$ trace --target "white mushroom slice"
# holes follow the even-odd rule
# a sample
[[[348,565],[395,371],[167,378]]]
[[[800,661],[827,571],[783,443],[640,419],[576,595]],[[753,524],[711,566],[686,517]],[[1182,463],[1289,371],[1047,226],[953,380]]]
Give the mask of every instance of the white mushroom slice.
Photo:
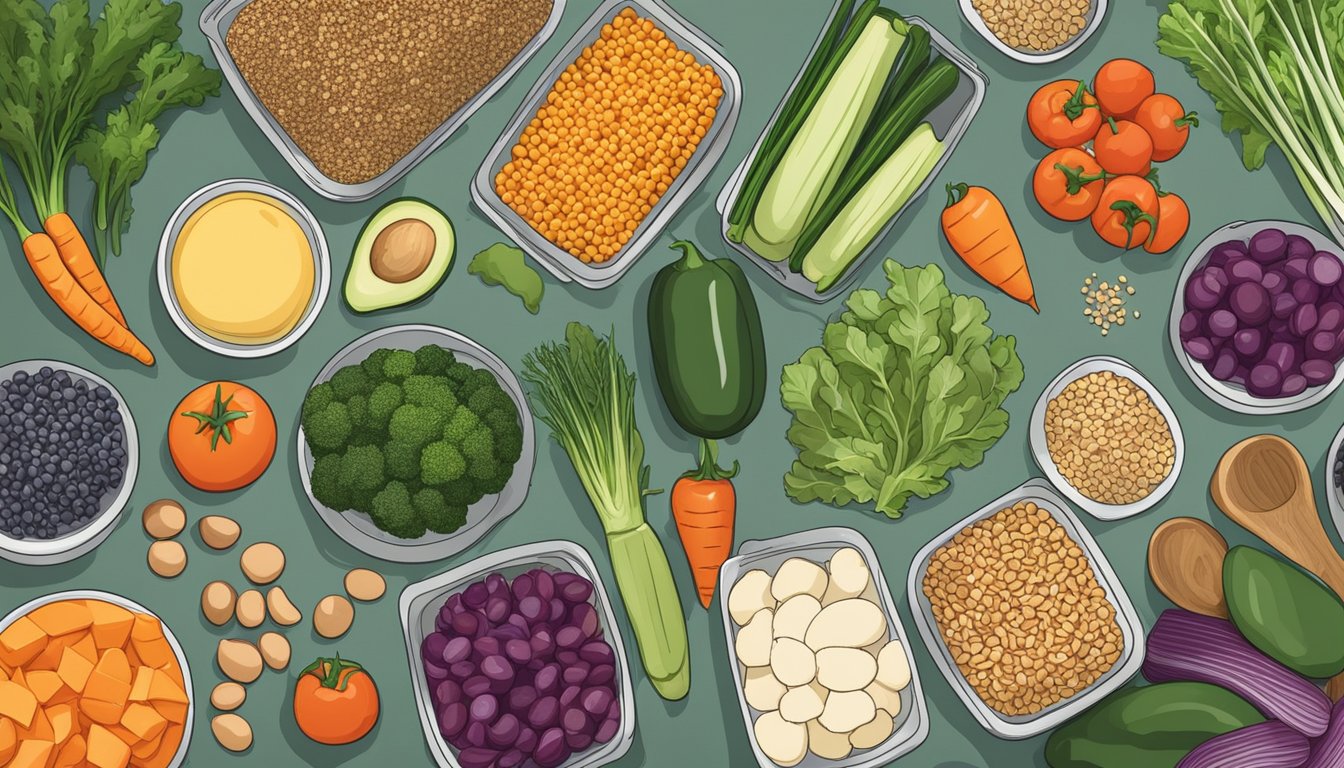
[[[775,678],[770,668],[767,666],[763,667],[748,668],[744,673],[743,694],[749,706],[759,711],[766,712],[778,709],[780,700],[788,689]]]
[[[898,641],[892,641],[882,648],[877,657],[877,665],[876,682],[893,691],[899,691],[903,689],[909,684],[911,677],[909,662],[902,644]]]
[[[812,621],[821,610],[821,604],[814,596],[803,594],[792,597],[780,604],[774,614],[773,625],[773,637],[777,639],[785,637],[802,641]]]
[[[872,581],[870,571],[863,556],[857,549],[847,547],[835,552],[829,563],[830,585],[828,589],[848,597],[860,597]]]
[[[773,642],[770,657],[770,666],[776,678],[786,686],[793,687],[805,685],[815,679],[816,673],[815,655],[804,643],[790,638],[782,638]]]
[[[803,724],[820,716],[823,710],[827,691],[815,683],[789,689],[780,700],[778,709],[779,713],[786,721]]]
[[[763,753],[776,764],[784,768],[790,768],[802,761],[808,752],[808,732],[806,726],[787,722],[776,712],[769,712],[759,716],[754,725],[754,732],[757,743]]]
[[[892,716],[884,710],[879,709],[872,720],[856,728],[850,735],[851,744],[856,749],[867,749],[877,746],[888,739],[893,732],[894,724]]]
[[[735,649],[738,660],[746,667],[762,667],[770,665],[771,653],[771,635],[772,613],[769,609],[761,609],[738,631],[735,643]]]
[[[899,692],[891,690],[875,681],[863,690],[873,699],[876,707],[889,713],[894,719],[902,710],[901,696]]]
[[[848,735],[834,733],[828,730],[817,720],[811,720],[807,724],[809,747],[812,753],[824,759],[831,760],[841,760],[849,756],[852,750]]]
[[[886,636],[887,630],[886,617],[878,606],[866,600],[853,598],[839,601],[824,607],[811,624],[806,634],[805,643],[815,651],[831,647],[863,648]]]
[[[744,625],[763,608],[774,609],[776,602],[770,593],[771,587],[771,578],[765,571],[757,569],[749,571],[740,577],[729,593],[728,600],[729,613],[734,622],[740,626]]]
[[[790,558],[783,563],[776,573],[771,585],[771,593],[775,600],[782,602],[796,595],[808,594],[820,600],[824,593],[829,579],[825,570],[813,562],[800,558]]]
[[[828,696],[822,713],[818,719],[822,726],[836,733],[849,733],[873,719],[877,711],[872,698],[862,691],[834,692]]]
[[[850,648],[833,647],[823,649],[816,654],[817,674],[817,681],[831,691],[858,691],[869,685],[877,676],[878,662],[866,650]]]

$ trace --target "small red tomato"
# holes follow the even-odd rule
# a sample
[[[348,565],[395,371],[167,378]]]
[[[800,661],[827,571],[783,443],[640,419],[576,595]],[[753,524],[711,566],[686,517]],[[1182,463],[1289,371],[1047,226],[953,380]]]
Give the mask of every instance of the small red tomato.
[[[1096,209],[1090,218],[1094,229],[1103,240],[1112,245],[1129,250],[1148,242],[1156,225],[1159,211],[1158,194],[1152,183],[1143,177],[1128,175],[1110,180],[1103,190]]]
[[[1145,175],[1150,168],[1153,155],[1153,141],[1145,130],[1131,121],[1110,119],[1100,128],[1094,140],[1093,149],[1098,163],[1109,173],[1116,175]]]
[[[1067,148],[1053,151],[1040,161],[1033,175],[1033,195],[1045,212],[1058,219],[1068,221],[1079,221],[1090,216],[1095,209],[1104,185],[1105,174],[1092,155],[1081,149]]]
[[[1081,81],[1059,80],[1047,84],[1038,89],[1029,101],[1026,115],[1029,128],[1035,137],[1045,145],[1054,148],[1077,147],[1085,143],[1094,136],[1101,123],[1101,117],[1096,100]]]
[[[378,690],[372,678],[361,665],[338,657],[333,659],[319,658],[301,672],[296,684],[293,703],[293,713],[300,730],[313,741],[330,745],[349,744],[362,738],[370,732],[379,719],[380,705]]]
[[[1094,80],[1093,91],[1104,115],[1112,117],[1131,119],[1143,101],[1155,93],[1155,81],[1152,72],[1143,64],[1127,58],[1118,58],[1107,62],[1100,68]]]
[[[1190,222],[1190,212],[1187,204],[1180,196],[1173,193],[1159,193],[1157,225],[1150,239],[1143,247],[1147,252],[1155,254],[1165,253],[1173,249],[1189,230]]]
[[[1189,139],[1190,127],[1198,127],[1199,121],[1196,113],[1186,113],[1178,100],[1168,94],[1154,94],[1143,101],[1132,119],[1150,135],[1154,147],[1152,160],[1159,162],[1169,160],[1181,152]]]

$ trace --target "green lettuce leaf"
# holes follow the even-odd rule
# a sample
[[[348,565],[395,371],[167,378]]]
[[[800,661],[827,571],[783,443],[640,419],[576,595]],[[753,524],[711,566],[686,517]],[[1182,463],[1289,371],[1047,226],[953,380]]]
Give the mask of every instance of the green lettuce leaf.
[[[821,501],[832,505],[869,504],[888,517],[899,518],[911,497],[927,498],[947,488],[949,470],[975,466],[1008,428],[1008,415],[1000,405],[1022,383],[1023,371],[1013,336],[995,336],[987,324],[990,316],[982,300],[950,293],[939,267],[908,268],[888,259],[885,269],[890,285],[885,295],[864,288],[850,294],[839,320],[824,327],[821,346],[807,349],[797,362],[783,367],[780,398],[793,417],[786,436],[800,453],[784,479],[787,495],[800,502]]]

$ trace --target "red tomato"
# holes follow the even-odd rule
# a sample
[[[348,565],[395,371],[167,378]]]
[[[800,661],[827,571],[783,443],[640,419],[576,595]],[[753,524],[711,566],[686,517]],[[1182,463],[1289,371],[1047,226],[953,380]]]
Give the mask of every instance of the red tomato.
[[[1083,81],[1059,80],[1047,84],[1038,89],[1029,101],[1026,115],[1029,128],[1035,137],[1045,145],[1053,148],[1076,147],[1085,143],[1095,135],[1102,122],[1096,100],[1086,89]]]
[[[380,701],[377,688],[372,678],[359,664],[338,657],[333,659],[319,658],[301,672],[296,685],[293,702],[293,712],[300,730],[311,739],[319,743],[332,745],[349,744],[362,738],[370,732],[379,719]]]
[[[1092,155],[1079,148],[1065,148],[1054,151],[1041,160],[1034,173],[1032,185],[1034,197],[1046,213],[1058,219],[1069,221],[1079,221],[1088,217],[1095,209],[1104,185],[1105,173]]]
[[[1111,117],[1131,119],[1144,100],[1155,93],[1155,82],[1152,72],[1139,62],[1125,58],[1118,58],[1107,62],[1100,68],[1094,80],[1093,91],[1104,114]]]
[[[252,389],[230,381],[217,381],[205,384],[190,392],[174,409],[167,430],[167,443],[172,460],[183,479],[198,489],[214,492],[232,491],[252,483],[265,471],[274,456],[277,440],[277,427],[272,411],[264,399]]]
[[[1168,94],[1154,94],[1143,101],[1132,119],[1151,136],[1154,149],[1152,160],[1160,162],[1169,160],[1181,152],[1188,140],[1190,127],[1198,127],[1199,121],[1196,113],[1186,113],[1178,100]]]
[[[1091,222],[1098,235],[1109,244],[1128,250],[1148,242],[1156,225],[1159,211],[1158,193],[1152,183],[1140,176],[1127,175],[1118,177],[1108,182],[1102,192],[1096,209],[1091,216]]]
[[[1149,241],[1143,245],[1148,253],[1159,254],[1169,252],[1187,234],[1190,224],[1190,212],[1186,203],[1180,196],[1173,193],[1159,193],[1157,226]]]
[[[1150,168],[1153,157],[1153,142],[1145,130],[1131,121],[1108,119],[1107,123],[1102,126],[1094,139],[1093,148],[1097,161],[1106,172],[1116,175],[1145,175]]]

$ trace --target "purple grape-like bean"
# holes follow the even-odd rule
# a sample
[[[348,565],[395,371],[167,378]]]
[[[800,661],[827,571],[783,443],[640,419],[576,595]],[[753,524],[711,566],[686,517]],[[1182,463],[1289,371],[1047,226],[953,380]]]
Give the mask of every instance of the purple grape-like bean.
[[[1285,258],[1311,257],[1316,249],[1310,240],[1303,236],[1294,234],[1287,237],[1287,245],[1285,251]]]
[[[1317,307],[1313,304],[1302,304],[1295,311],[1290,320],[1289,327],[1294,335],[1304,338],[1314,329],[1319,318]]]
[[[1225,269],[1232,284],[1247,282],[1260,283],[1264,280],[1264,270],[1261,264],[1251,259],[1241,259],[1228,263]]]
[[[538,699],[538,693],[534,685],[527,685],[514,688],[508,692],[506,700],[508,709],[512,712],[525,716],[529,708]]]
[[[1328,361],[1320,359],[1308,359],[1302,363],[1301,368],[1302,375],[1309,386],[1320,386],[1327,383],[1333,378],[1335,370],[1334,365]]]
[[[581,660],[578,660],[573,664],[566,667],[562,674],[562,678],[565,683],[571,685],[582,685],[587,679],[589,671],[591,667],[589,663]]]
[[[501,655],[492,655],[484,658],[481,663],[480,670],[489,680],[513,682],[514,677],[514,668],[507,658]]]
[[[487,619],[491,622],[497,624],[505,621],[512,611],[513,607],[506,591],[503,595],[492,596],[488,602],[485,611]]]
[[[473,721],[492,723],[499,713],[499,702],[493,694],[485,693],[475,697],[472,701],[470,707],[470,714]]]
[[[1206,323],[1210,335],[1215,338],[1226,338],[1232,336],[1238,329],[1238,318],[1233,312],[1227,309],[1216,309],[1207,316]]]
[[[1309,262],[1309,257],[1294,257],[1284,262],[1282,270],[1287,278],[1292,282],[1308,279],[1308,273],[1307,269]]]
[[[520,628],[511,622],[501,625],[490,631],[490,636],[505,643],[511,640],[520,640],[526,643],[529,636],[528,631],[524,628]],[[510,618],[515,618],[517,614],[513,614]]]
[[[1199,311],[1191,309],[1187,309],[1181,316],[1178,327],[1181,340],[1184,341],[1199,334],[1202,329],[1203,320]]]
[[[1282,385],[1282,372],[1276,365],[1269,363],[1260,363],[1252,368],[1246,383],[1247,389],[1253,396],[1267,398],[1277,397]]]
[[[479,609],[483,607],[488,599],[489,593],[485,583],[481,582],[477,582],[469,586],[462,594],[462,602],[468,607],[475,609]]]
[[[502,645],[497,638],[487,635],[475,639],[472,643],[473,656],[478,660],[482,659],[488,656],[499,654],[502,649]]]
[[[558,662],[563,666],[567,666],[573,664],[579,660],[579,656],[576,649],[566,649],[558,650],[555,655]]]
[[[560,679],[561,679],[561,669],[560,665],[552,663],[544,666],[537,672],[534,678],[534,684],[538,690],[545,694],[549,694],[557,692]]]
[[[1214,246],[1209,253],[1207,264],[1215,266],[1222,266],[1233,260],[1247,257],[1247,252],[1245,244],[1239,241],[1230,241]]]
[[[1229,299],[1230,308],[1244,325],[1257,325],[1266,321],[1270,317],[1271,309],[1269,295],[1261,285],[1250,283],[1242,283],[1232,289]]]
[[[517,748],[530,755],[536,748],[539,734],[536,730],[529,726],[523,726],[516,741]]]
[[[460,635],[471,637],[475,636],[480,625],[480,621],[477,614],[468,612],[464,612],[455,615],[452,620],[452,628]]]
[[[1291,374],[1284,377],[1279,394],[1280,397],[1291,397],[1296,396],[1304,392],[1308,385],[1305,377],[1300,374]]]
[[[436,632],[426,636],[422,645],[422,659],[438,662],[444,659],[443,652],[449,641],[447,637],[443,634]]]
[[[1258,328],[1246,328],[1238,331],[1233,338],[1233,347],[1237,354],[1244,360],[1251,359],[1258,360],[1263,352],[1265,344],[1265,333]]]
[[[543,600],[539,595],[530,595],[520,599],[517,607],[520,615],[529,622],[537,622],[548,610],[548,602]]]
[[[459,680],[465,680],[474,675],[476,667],[472,662],[464,660],[452,664],[449,668],[451,676]]]
[[[544,601],[548,602],[555,594],[555,585],[554,578],[549,571],[539,569],[533,572],[535,593],[539,597]]]
[[[1222,381],[1229,381],[1234,374],[1238,363],[1238,359],[1234,351],[1229,348],[1223,348],[1218,353],[1214,360],[1206,364],[1206,370],[1216,379]]]
[[[450,675],[449,669],[441,663],[437,663],[427,660],[423,662],[424,670],[428,679],[435,682],[447,679]]]
[[[509,712],[500,716],[487,730],[487,740],[496,747],[506,747],[513,744],[521,731],[521,725],[517,717]]]
[[[496,572],[490,574],[486,577],[485,584],[487,591],[490,595],[498,595],[508,592],[508,584],[503,575]]]
[[[610,664],[598,664],[591,669],[589,673],[588,680],[589,684],[605,686],[610,684],[614,679],[614,667]]]
[[[525,664],[531,660],[533,656],[531,645],[526,639],[510,639],[504,643],[504,652],[507,658],[516,663],[521,664]]]
[[[1206,337],[1194,337],[1183,342],[1183,349],[1195,360],[1201,362],[1206,362],[1211,361],[1214,357],[1216,350],[1212,343]]]
[[[554,725],[560,715],[560,707],[557,699],[553,696],[543,696],[535,701],[528,710],[527,717],[527,722],[535,728],[544,728]]]
[[[458,762],[465,768],[491,768],[495,766],[500,754],[497,750],[484,747],[478,745],[469,747],[460,751],[457,756]]]
[[[1308,275],[1314,283],[1323,287],[1334,287],[1344,275],[1344,264],[1336,254],[1318,250],[1310,259],[1307,268]]]
[[[483,675],[477,674],[471,676],[464,680],[461,687],[464,694],[469,697],[474,698],[490,692],[491,688],[491,680]]]
[[[471,719],[463,733],[463,739],[467,745],[475,747],[482,747],[486,745],[487,741],[487,736],[486,723],[473,719]],[[469,719],[470,717],[470,707],[469,709]]]
[[[1200,310],[1210,310],[1218,306],[1223,294],[1223,288],[1205,271],[1194,276],[1187,283],[1185,291],[1185,300],[1188,307]]]
[[[561,628],[556,635],[556,642],[561,648],[570,649],[575,649],[584,642],[585,638],[583,631],[580,627],[569,625]]]
[[[1297,300],[1291,292],[1286,292],[1273,297],[1271,301],[1272,311],[1272,317],[1285,320],[1296,310],[1298,304]]]
[[[561,622],[566,614],[566,605],[562,598],[555,597],[550,600],[549,607],[549,615],[546,619],[552,623]]]
[[[463,691],[461,685],[452,680],[444,680],[435,687],[435,699],[438,704],[442,705],[446,705],[458,702],[462,699]]]
[[[579,654],[582,659],[594,665],[614,664],[615,655],[611,645],[604,639],[591,639],[580,648]]]
[[[1344,326],[1344,305],[1334,301],[1326,301],[1319,306],[1318,311],[1317,329],[1330,331],[1337,330]]]
[[[566,733],[566,745],[575,753],[585,750],[592,745],[594,741],[593,736],[585,732],[578,733]]]
[[[1313,304],[1320,300],[1322,294],[1321,287],[1316,283],[1306,280],[1298,280],[1292,285],[1291,292],[1294,298],[1301,304]]]
[[[604,716],[614,697],[609,689],[602,687],[590,687],[581,692],[579,700],[583,710],[593,717]]]
[[[561,595],[564,600],[573,604],[580,603],[586,604],[593,592],[593,585],[585,579],[577,578],[566,583],[560,590]]]
[[[576,701],[582,689],[577,684],[570,684],[565,687],[558,700],[559,704],[562,709],[571,707]]]
[[[534,581],[531,572],[527,572],[515,577],[510,586],[510,590],[515,600],[519,600],[534,593]]]
[[[1283,231],[1276,228],[1266,228],[1254,234],[1250,239],[1247,249],[1250,256],[1257,261],[1264,264],[1271,263],[1280,259],[1285,255],[1288,243],[1287,236]]]
[[[556,727],[547,729],[540,734],[533,756],[541,768],[555,768],[564,762],[571,753],[565,742],[563,729]]]
[[[1279,271],[1273,270],[1265,273],[1261,284],[1272,296],[1280,294],[1288,289],[1288,279]]]
[[[584,602],[576,605],[571,609],[569,620],[570,624],[579,628],[585,640],[594,636],[600,630],[600,620],[596,610],[590,603]]]
[[[1270,344],[1265,354],[1264,361],[1277,367],[1280,372],[1286,373],[1294,369],[1301,361],[1301,354],[1295,345],[1286,341],[1277,341]]]
[[[439,725],[441,733],[448,739],[453,739],[461,733],[469,721],[469,712],[466,705],[460,702],[455,702],[444,706],[439,714]]]
[[[583,733],[589,726],[589,718],[581,708],[577,707],[572,707],[565,710],[561,718],[561,725],[566,733]]]
[[[594,735],[594,739],[599,743],[606,743],[610,741],[615,737],[619,730],[620,722],[618,718],[608,718],[601,723]]]
[[[528,759],[525,751],[515,747],[502,754],[495,763],[496,768],[517,768],[522,765]]]
[[[1305,353],[1307,357],[1320,360],[1328,360],[1335,349],[1338,336],[1336,331],[1317,330],[1308,337],[1305,349]]]

